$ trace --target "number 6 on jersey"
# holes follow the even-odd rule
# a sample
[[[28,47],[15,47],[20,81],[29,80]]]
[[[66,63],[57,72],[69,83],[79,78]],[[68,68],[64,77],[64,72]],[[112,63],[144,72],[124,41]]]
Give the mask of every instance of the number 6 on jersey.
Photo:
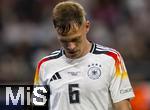
[[[79,103],[80,102],[79,95],[80,95],[79,90],[76,90],[80,87],[79,86],[78,84],[69,84],[68,87],[69,92],[69,96],[70,104],[75,103]]]

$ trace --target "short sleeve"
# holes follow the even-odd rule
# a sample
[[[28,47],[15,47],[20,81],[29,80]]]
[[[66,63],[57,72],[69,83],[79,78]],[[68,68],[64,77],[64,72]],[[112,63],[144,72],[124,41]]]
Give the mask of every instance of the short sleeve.
[[[114,103],[127,99],[131,99],[130,98],[134,97],[133,89],[132,88],[128,75],[123,59],[119,53],[115,54],[117,53],[113,54],[115,53],[109,53],[113,58],[115,61],[115,63],[114,63],[111,75],[110,87],[109,88],[112,100],[113,100],[113,104]]]
[[[37,66],[36,69],[34,80],[34,85],[43,85],[43,80],[44,68],[41,62],[42,61],[40,61]]]

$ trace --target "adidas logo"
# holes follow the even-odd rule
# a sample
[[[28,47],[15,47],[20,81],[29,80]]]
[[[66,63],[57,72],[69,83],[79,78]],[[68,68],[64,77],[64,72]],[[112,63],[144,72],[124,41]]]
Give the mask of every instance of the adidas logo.
[[[50,80],[50,82],[54,80],[62,79],[61,78],[61,77],[59,73],[57,71],[52,77]]]

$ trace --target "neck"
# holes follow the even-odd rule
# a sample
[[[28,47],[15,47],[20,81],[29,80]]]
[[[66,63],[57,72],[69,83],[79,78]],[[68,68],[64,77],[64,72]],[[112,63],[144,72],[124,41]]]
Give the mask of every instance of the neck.
[[[86,40],[84,48],[85,48],[85,51],[83,52],[83,56],[90,52],[91,48],[92,48],[92,44],[87,40]]]

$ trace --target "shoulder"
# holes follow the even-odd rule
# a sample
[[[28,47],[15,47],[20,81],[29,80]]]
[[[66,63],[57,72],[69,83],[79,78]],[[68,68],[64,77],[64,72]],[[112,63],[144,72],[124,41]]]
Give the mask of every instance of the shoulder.
[[[92,53],[96,55],[104,54],[105,55],[112,58],[116,61],[117,61],[121,58],[121,54],[116,50],[112,48],[104,46],[98,44],[94,44],[94,48]]]
[[[43,57],[38,63],[38,68],[37,66],[38,70],[41,66],[43,64],[49,61],[60,58],[63,54],[62,50],[60,49],[55,51],[54,51],[47,56]]]

